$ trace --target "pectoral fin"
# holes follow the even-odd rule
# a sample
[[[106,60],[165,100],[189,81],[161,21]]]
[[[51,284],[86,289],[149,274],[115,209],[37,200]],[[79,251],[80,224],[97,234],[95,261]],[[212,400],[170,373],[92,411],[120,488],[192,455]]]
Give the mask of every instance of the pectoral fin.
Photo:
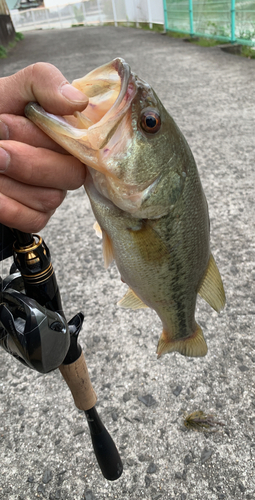
[[[102,233],[103,249],[103,251],[104,265],[107,269],[114,259],[113,249],[111,240],[107,233],[103,230]]]
[[[124,308],[129,308],[135,310],[143,308],[147,308],[148,306],[142,302],[142,300],[135,294],[131,288],[129,288],[129,289],[123,298],[119,301],[117,305]]]
[[[97,237],[101,238],[102,240],[102,231],[100,226],[96,220],[93,226],[94,231],[95,230]]]
[[[212,254],[211,254],[209,259],[208,266],[201,285],[198,291],[199,295],[215,310],[218,312],[224,308],[225,302],[225,294],[223,285],[221,277],[218,269]]]
[[[101,228],[98,222],[96,221],[93,226],[93,228],[95,231],[97,236],[102,239],[103,249],[103,251],[104,265],[107,269],[114,259],[112,242],[110,238],[107,233],[103,230]]]
[[[158,344],[157,350],[158,358],[162,355],[168,352],[172,352],[176,351],[185,356],[194,357],[201,357],[207,355],[207,346],[203,334],[202,330],[199,325],[196,324],[196,328],[192,335],[186,338],[182,339],[175,339],[173,340],[169,339],[169,335],[164,329],[160,338]]]

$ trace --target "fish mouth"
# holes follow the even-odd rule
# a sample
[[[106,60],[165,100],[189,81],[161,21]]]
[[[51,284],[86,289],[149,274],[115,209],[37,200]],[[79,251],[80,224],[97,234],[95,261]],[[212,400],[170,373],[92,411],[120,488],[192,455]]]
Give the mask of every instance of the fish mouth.
[[[131,71],[130,66],[121,58],[117,58],[112,61],[92,71],[84,77],[73,81],[72,85],[89,97],[89,104],[83,112],[76,112],[71,116],[59,116],[48,113],[37,103],[29,103],[25,109],[25,115],[49,136],[73,155],[80,159],[85,164],[100,172],[111,175],[104,165],[103,156],[110,153],[106,146],[116,131],[127,112],[136,94],[135,78]]]

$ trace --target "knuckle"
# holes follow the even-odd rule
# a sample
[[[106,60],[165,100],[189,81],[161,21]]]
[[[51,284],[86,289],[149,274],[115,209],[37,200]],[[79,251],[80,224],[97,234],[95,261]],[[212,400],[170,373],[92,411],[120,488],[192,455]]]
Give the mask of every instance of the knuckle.
[[[42,201],[42,207],[43,211],[47,213],[48,212],[55,211],[55,210],[63,201],[65,197],[66,192],[61,190],[54,190],[56,189],[50,191],[46,193],[43,200]]]
[[[37,233],[41,231],[46,225],[51,216],[53,215],[54,211],[53,211],[45,213],[41,212],[37,212],[37,214],[29,221],[27,221],[27,231],[33,233]]]

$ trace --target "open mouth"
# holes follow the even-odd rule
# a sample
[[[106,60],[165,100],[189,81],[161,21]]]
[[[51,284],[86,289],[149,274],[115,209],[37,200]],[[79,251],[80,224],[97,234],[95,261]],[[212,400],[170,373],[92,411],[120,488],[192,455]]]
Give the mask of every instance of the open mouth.
[[[100,166],[102,156],[99,153],[111,139],[126,113],[136,93],[135,81],[128,64],[122,58],[116,58],[111,62],[94,70],[84,77],[73,81],[72,85],[81,91],[89,97],[89,103],[86,109],[82,112],[75,112],[74,115],[62,117],[48,113],[36,103],[30,103],[26,106],[25,111],[26,116],[55,141],[83,162],[101,172],[105,170],[101,164]]]

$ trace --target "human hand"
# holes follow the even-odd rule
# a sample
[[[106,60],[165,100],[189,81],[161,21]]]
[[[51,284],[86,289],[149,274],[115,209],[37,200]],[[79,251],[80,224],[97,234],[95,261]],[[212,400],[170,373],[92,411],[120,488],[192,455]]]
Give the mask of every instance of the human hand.
[[[29,101],[36,101],[47,111],[55,114],[64,115],[72,114],[76,111],[82,111],[87,106],[88,98],[69,84],[65,78],[57,68],[47,63],[36,63],[9,77],[0,78],[1,99],[0,104],[0,222],[5,225],[26,232],[38,232],[44,227],[51,216],[64,199],[67,190],[76,189],[84,183],[87,168],[77,159],[67,154],[64,150],[48,137],[24,116],[24,108]]]

